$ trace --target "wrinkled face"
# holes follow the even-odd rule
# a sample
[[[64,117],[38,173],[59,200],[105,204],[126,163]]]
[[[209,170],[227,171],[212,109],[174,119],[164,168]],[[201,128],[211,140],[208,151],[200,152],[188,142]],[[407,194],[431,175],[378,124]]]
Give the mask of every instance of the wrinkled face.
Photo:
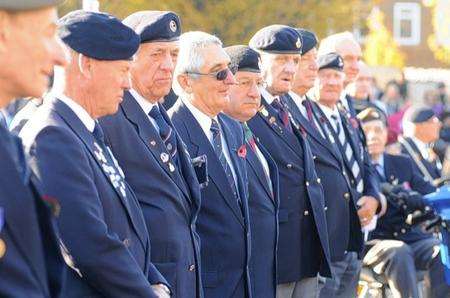
[[[230,58],[220,45],[212,44],[200,50],[204,62],[199,72],[203,74],[197,77],[189,75],[187,77],[187,92],[192,94],[195,102],[199,103],[199,105],[207,109],[209,114],[216,115],[222,111],[228,106],[230,86],[235,83],[234,77],[228,67],[230,62]],[[215,73],[226,69],[227,73],[225,80],[217,80]]]
[[[130,73],[131,61],[122,60],[112,61],[102,61],[90,59],[91,63],[90,72],[90,86],[89,99],[92,113],[94,118],[95,118],[116,113],[118,109],[118,105],[122,102],[124,92],[131,87]]]
[[[415,135],[421,140],[426,143],[430,143],[434,142],[439,139],[439,133],[442,126],[442,124],[437,117],[432,117],[432,118],[424,122],[415,124]]]
[[[263,80],[261,74],[252,72],[242,71],[238,71],[235,76],[237,83],[230,88],[230,101],[228,107],[224,111],[225,113],[239,121],[244,122],[252,118],[258,111],[260,104],[260,93],[259,88],[263,88]]]
[[[169,93],[172,83],[173,74],[178,55],[179,48],[177,40],[172,42],[154,42],[141,44],[131,70],[133,86],[139,93],[152,102],[155,102]]]
[[[47,90],[49,83],[49,77],[53,72],[53,67],[56,65],[64,66],[66,63],[66,57],[60,42],[56,35],[56,29],[57,13],[55,8],[51,7],[37,10],[15,13],[6,13],[0,10],[0,62],[2,66],[0,70],[0,78],[3,82],[2,91],[13,97],[39,97]]]
[[[374,120],[362,124],[362,127],[365,134],[369,154],[372,156],[379,156],[385,151],[385,147],[387,142],[388,135],[387,130],[383,122],[379,120]]]
[[[319,70],[317,79],[316,84],[318,84],[319,96],[319,102],[328,106],[334,106],[337,102],[343,89],[344,79],[344,75],[342,72],[332,69],[323,69]]]
[[[345,83],[346,85],[355,81],[359,73],[360,68],[359,63],[362,57],[362,53],[361,48],[356,42],[350,41],[343,41],[336,49],[339,55],[343,58],[344,62]]]
[[[296,73],[300,59],[300,54],[273,54],[263,53],[261,56],[261,69],[264,79],[267,84],[267,89],[274,95],[280,95],[285,93],[291,90],[295,73]]]
[[[312,88],[314,84],[314,82],[317,77],[318,66],[317,63],[317,51],[315,47],[302,56],[300,61],[298,65],[297,71],[294,77],[294,85],[293,89],[302,88],[300,89],[308,90]]]

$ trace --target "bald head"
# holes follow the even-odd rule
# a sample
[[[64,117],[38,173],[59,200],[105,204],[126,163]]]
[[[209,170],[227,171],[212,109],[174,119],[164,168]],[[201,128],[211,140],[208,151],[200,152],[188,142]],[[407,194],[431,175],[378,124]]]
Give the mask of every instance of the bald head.
[[[359,72],[359,62],[362,56],[362,52],[361,48],[359,44],[354,37],[350,32],[343,32],[334,34],[327,37],[321,41],[318,51],[320,55],[326,54],[332,52],[336,52],[344,59],[345,87],[350,83],[355,82]]]

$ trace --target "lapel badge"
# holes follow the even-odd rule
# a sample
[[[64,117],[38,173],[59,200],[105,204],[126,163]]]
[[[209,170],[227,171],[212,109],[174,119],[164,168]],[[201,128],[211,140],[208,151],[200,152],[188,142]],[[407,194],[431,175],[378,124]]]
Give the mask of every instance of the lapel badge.
[[[391,182],[393,185],[398,185],[398,179],[396,178],[392,175],[390,176]]]
[[[171,163],[167,164],[169,165],[169,168],[170,172],[174,172],[175,170],[175,168],[173,164]]]
[[[163,152],[164,153],[161,153],[160,157],[163,163],[169,162],[168,161],[169,159],[169,155],[167,153]]]
[[[167,144],[167,148],[170,152],[173,148],[173,147],[171,143],[169,143]]]
[[[156,141],[155,140],[151,140],[150,143],[151,146],[156,146]]]
[[[269,122],[270,124],[274,124],[276,121],[275,116],[274,118],[273,116],[269,118]]]
[[[0,237],[0,259],[5,255],[6,251],[6,245],[4,241],[4,239],[3,241]]]
[[[269,116],[268,115],[268,112],[264,106],[263,105],[260,111],[261,114],[265,117]]]

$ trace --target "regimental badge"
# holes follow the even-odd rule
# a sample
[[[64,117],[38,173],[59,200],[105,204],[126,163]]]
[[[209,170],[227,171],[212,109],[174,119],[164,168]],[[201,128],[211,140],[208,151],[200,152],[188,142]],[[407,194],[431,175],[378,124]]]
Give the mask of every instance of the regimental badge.
[[[170,172],[174,172],[175,170],[175,168],[173,164],[171,163],[168,164]]]
[[[167,148],[170,152],[173,148],[173,147],[171,143],[169,143],[167,144]]]
[[[156,141],[155,140],[151,140],[150,143],[151,146],[156,146]]]
[[[169,159],[169,155],[167,153],[163,152],[164,153],[161,153],[160,157],[163,163],[169,162],[168,161]]]
[[[169,24],[170,30],[175,33],[177,30],[177,25],[175,21],[173,20],[171,20]]]
[[[301,47],[301,43],[300,38],[298,38],[296,43],[296,47],[300,49]]]
[[[269,118],[269,122],[270,124],[274,124],[276,121],[275,116],[274,118],[273,116]]]
[[[264,106],[262,106],[260,110],[260,113],[265,117],[269,116],[268,115],[268,112]]]
[[[339,67],[343,67],[344,65],[343,59],[340,57],[338,57],[338,65]]]

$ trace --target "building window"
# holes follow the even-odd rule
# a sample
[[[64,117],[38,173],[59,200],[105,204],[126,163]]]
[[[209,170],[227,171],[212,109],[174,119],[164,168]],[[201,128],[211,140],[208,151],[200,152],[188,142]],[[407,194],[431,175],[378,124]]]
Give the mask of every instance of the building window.
[[[393,21],[394,37],[397,42],[401,45],[410,46],[419,45],[421,38],[421,8],[419,3],[406,2],[394,3]]]

